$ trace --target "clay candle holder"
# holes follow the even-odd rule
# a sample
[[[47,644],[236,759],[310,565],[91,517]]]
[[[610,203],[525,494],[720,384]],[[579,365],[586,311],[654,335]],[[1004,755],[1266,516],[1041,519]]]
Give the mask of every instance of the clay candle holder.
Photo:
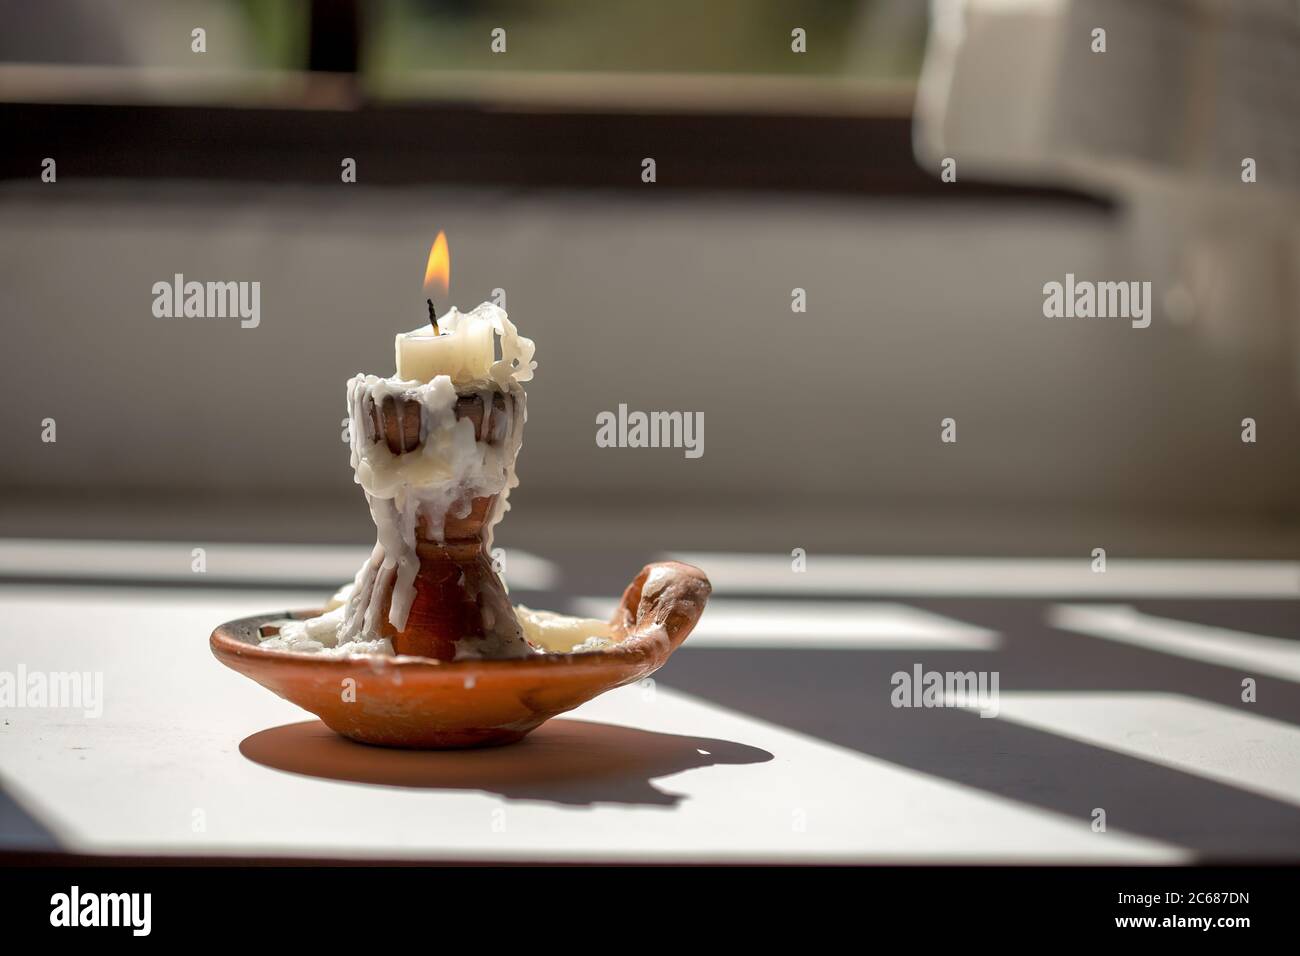
[[[376,524],[377,542],[349,588],[321,613],[285,612],[233,621],[215,629],[209,646],[220,661],[310,711],[339,733],[362,742],[412,748],[466,747],[515,742],[553,715],[572,709],[604,691],[642,678],[659,668],[694,628],[711,590],[700,570],[674,562],[646,566],[629,587],[609,624],[513,607],[488,555],[494,529],[506,509],[526,419],[524,384],[533,378],[535,344],[520,334],[503,309],[486,301],[467,314],[453,308],[439,320],[429,300],[430,324],[395,336],[396,372],[389,378],[360,373],[347,381],[351,462]],[[431,252],[425,280],[449,263],[441,233]]]
[[[419,569],[415,579],[415,595],[404,628],[398,629],[388,620],[393,584],[391,576],[372,599],[379,601],[380,634],[391,639],[395,653],[451,661],[456,657],[458,642],[481,642],[502,633],[519,641],[523,636],[505,590],[484,548],[484,529],[496,500],[495,496],[473,498],[464,518],[447,512],[440,541],[426,514],[419,513],[416,529]],[[414,454],[421,446],[421,405],[418,401],[386,397],[380,406],[371,397],[366,400],[372,440],[385,442],[393,455]],[[474,426],[476,440],[492,445],[502,444],[514,400],[511,394],[495,391],[459,395],[454,409],[457,420],[468,419]],[[492,434],[484,434],[485,397],[490,393],[494,413],[486,416]]]
[[[608,690],[643,679],[661,667],[695,627],[712,588],[700,569],[674,561],[647,565],[628,586],[610,622],[615,642],[609,649],[588,653],[537,654],[524,658],[446,662],[418,657],[366,657],[322,658],[258,646],[287,617],[307,619],[320,611],[301,611],[251,617],[222,624],[210,637],[211,650],[220,661],[315,715],[337,733],[359,742],[401,748],[444,749],[508,744],[517,741],[552,717],[570,710]],[[350,679],[354,694],[340,693]]]

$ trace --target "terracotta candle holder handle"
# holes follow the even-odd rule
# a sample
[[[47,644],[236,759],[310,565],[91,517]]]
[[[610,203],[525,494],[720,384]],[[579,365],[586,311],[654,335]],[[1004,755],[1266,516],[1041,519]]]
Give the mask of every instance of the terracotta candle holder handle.
[[[522,646],[522,632],[514,615],[505,588],[484,549],[483,530],[498,496],[483,496],[467,501],[468,513],[458,516],[456,507],[444,517],[442,529],[431,528],[428,514],[419,513],[416,530],[419,569],[414,582],[415,593],[405,625],[399,630],[387,619],[392,597],[391,579],[373,598],[380,602],[380,633],[391,640],[397,654],[422,656],[445,661],[454,660],[462,642],[478,643],[484,648],[509,645]],[[422,407],[418,401],[386,397],[381,404],[368,398],[365,409],[370,421],[367,434],[374,441],[384,441],[393,455],[416,454],[421,446]],[[515,397],[501,391],[491,390],[459,395],[455,408],[456,419],[473,423],[476,440],[494,446],[505,440]],[[489,400],[492,414],[485,414]]]
[[[676,649],[696,625],[711,592],[711,583],[699,568],[679,562],[667,561],[645,566],[624,591],[622,598],[610,621],[612,628],[622,641],[649,640],[661,635],[667,639],[663,661]]]

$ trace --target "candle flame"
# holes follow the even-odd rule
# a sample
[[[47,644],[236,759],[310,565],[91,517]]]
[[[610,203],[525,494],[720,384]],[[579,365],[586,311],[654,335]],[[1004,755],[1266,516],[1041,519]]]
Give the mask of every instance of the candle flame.
[[[448,243],[444,232],[439,231],[435,240],[432,245],[427,263],[424,284],[425,293],[430,295],[436,292],[440,292],[442,297],[446,297],[449,291],[450,273],[450,260]]]

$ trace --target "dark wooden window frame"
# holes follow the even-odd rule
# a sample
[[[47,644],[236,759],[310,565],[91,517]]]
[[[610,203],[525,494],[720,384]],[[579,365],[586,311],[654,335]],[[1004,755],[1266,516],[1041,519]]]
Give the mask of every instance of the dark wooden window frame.
[[[356,158],[362,182],[369,185],[451,184],[646,189],[640,178],[642,158],[655,157],[658,189],[781,190],[944,199],[1050,200],[1109,208],[1109,199],[1066,190],[969,181],[946,185],[914,162],[910,118],[679,113],[607,113],[495,109],[480,105],[366,106],[352,110],[0,103],[0,125],[7,146],[0,154],[0,178],[38,181],[42,157],[58,157],[60,182],[99,177],[338,184],[342,157]]]

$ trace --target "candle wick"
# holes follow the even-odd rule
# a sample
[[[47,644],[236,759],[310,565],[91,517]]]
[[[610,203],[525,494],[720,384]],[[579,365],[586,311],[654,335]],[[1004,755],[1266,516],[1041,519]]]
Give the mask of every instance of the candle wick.
[[[435,307],[431,298],[426,299],[430,322],[435,333],[439,333],[438,322]]]

